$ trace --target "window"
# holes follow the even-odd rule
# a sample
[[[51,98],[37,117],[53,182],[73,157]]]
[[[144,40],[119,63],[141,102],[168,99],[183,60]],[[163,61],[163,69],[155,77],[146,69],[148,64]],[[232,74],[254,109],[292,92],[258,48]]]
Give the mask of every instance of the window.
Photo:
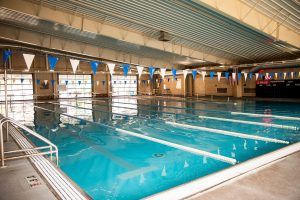
[[[32,78],[32,74],[7,74],[7,91],[8,101],[13,100],[11,101],[18,100],[32,100],[33,98],[33,89]],[[0,101],[5,101],[5,89],[4,74],[0,74]]]
[[[133,95],[137,95],[137,76],[132,76],[114,75],[113,74],[111,83],[112,87],[112,96],[116,96]]]
[[[59,75],[59,87],[58,85],[59,97],[62,98],[67,98],[86,97],[91,97],[92,95],[91,75]]]

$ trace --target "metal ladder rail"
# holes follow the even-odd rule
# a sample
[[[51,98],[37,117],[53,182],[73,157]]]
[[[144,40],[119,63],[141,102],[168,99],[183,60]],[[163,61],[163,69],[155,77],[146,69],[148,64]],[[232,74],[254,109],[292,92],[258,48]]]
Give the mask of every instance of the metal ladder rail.
[[[22,158],[26,158],[32,156],[41,155],[45,155],[50,154],[50,159],[53,160],[52,157],[53,153],[55,153],[56,159],[56,165],[58,165],[58,150],[57,146],[47,139],[23,125],[11,118],[7,117],[0,119],[0,138],[1,164],[3,168],[4,166],[4,161],[7,160],[17,159]],[[6,122],[7,126],[6,131],[7,137],[8,140],[8,123],[9,123],[24,130],[30,134],[44,142],[50,146],[33,148],[29,149],[24,149],[13,151],[4,152],[3,132],[3,126]],[[45,149],[47,148],[51,149],[50,150],[50,151],[24,155],[22,156],[8,157],[10,158],[5,159],[4,154],[14,153],[19,152],[28,152],[32,150],[36,150]]]

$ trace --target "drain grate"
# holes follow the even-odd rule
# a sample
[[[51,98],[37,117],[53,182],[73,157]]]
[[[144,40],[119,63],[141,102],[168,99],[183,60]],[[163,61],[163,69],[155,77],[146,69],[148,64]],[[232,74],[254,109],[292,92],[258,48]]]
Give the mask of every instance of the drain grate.
[[[166,155],[162,153],[155,153],[154,155],[153,153],[153,157],[159,157],[157,158],[163,157]]]
[[[26,180],[30,187],[30,188],[34,188],[42,184],[38,178],[34,175],[29,176],[25,177]]]

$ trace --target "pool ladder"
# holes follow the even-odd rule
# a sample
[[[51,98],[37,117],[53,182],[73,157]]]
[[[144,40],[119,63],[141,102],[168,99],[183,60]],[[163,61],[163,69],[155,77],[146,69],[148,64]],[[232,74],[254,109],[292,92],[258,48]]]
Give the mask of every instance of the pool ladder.
[[[0,142],[1,162],[1,167],[5,167],[5,160],[11,160],[25,158],[41,155],[50,155],[50,160],[54,161],[53,160],[53,154],[55,154],[56,161],[56,165],[58,165],[58,149],[56,145],[55,145],[47,139],[23,125],[11,118],[7,117],[0,119]],[[34,137],[39,139],[45,143],[49,145],[46,146],[29,148],[24,148],[22,149],[4,152],[4,151],[3,130],[5,126],[6,132],[6,140],[8,143],[9,139],[9,124],[13,128],[17,129],[18,128],[22,129]],[[25,154],[17,156],[12,156],[5,158],[5,154],[20,153],[25,153]],[[41,150],[43,149],[48,149],[48,151],[44,152],[37,150]]]

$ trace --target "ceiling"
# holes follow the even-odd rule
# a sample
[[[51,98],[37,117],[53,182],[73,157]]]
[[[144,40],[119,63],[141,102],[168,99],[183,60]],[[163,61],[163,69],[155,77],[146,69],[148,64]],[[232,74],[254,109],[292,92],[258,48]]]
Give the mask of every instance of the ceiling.
[[[299,0],[269,0],[265,1],[261,0],[242,0],[242,2],[254,8],[260,12],[285,26],[299,34],[300,34],[300,4]]]
[[[300,57],[300,49],[281,41],[276,40],[270,36],[246,25],[239,21],[226,16],[207,6],[187,0],[162,0],[158,1],[140,0],[115,1],[113,0],[26,0],[36,4],[66,11],[75,15],[84,16],[108,24],[120,27],[126,30],[134,31],[148,37],[158,39],[160,30],[169,33],[170,39],[167,43],[176,44],[220,57],[228,59],[238,64],[246,64],[271,61],[296,59]],[[162,51],[157,49],[125,42],[101,35],[82,31],[78,29],[51,21],[41,19],[12,10],[6,10],[4,14],[1,10],[0,22],[10,26],[15,26],[34,31],[57,36],[99,45],[104,48],[113,49],[117,51],[143,56],[147,56],[156,59],[165,59],[183,66],[194,66],[217,65],[216,63],[206,62],[188,57]],[[262,12],[274,13],[278,6],[282,8],[282,14],[290,13],[288,19],[284,22],[286,26],[289,26],[299,31],[299,3],[293,0],[279,1],[275,0],[265,1],[260,0],[263,2],[255,5],[257,9],[262,9]],[[257,0],[242,0],[243,2],[253,6]],[[35,23],[37,20],[37,26],[32,26],[27,22]],[[284,19],[284,16],[278,15],[276,19]]]

